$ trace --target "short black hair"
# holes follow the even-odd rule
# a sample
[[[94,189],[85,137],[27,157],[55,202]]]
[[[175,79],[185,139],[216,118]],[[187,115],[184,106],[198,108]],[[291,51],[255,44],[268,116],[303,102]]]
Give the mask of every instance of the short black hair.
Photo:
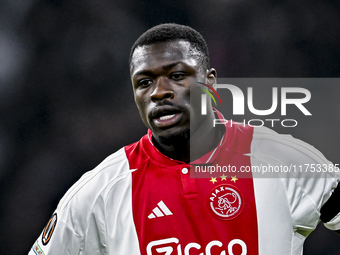
[[[136,48],[140,46],[150,45],[159,42],[165,42],[179,40],[181,39],[189,42],[193,48],[195,48],[201,55],[200,59],[202,62],[204,68],[207,69],[210,67],[209,53],[208,48],[206,42],[203,37],[199,32],[192,28],[188,26],[171,23],[167,23],[165,24],[161,24],[151,28],[144,33],[136,40],[131,49],[129,59],[129,63],[131,67],[132,56]]]

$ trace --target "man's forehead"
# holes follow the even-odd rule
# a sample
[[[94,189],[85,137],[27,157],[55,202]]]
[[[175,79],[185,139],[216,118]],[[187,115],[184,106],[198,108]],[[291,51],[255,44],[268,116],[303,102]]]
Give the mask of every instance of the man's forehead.
[[[138,71],[135,69],[142,69],[147,66],[152,66],[161,62],[165,64],[175,61],[190,62],[187,64],[196,65],[197,63],[197,56],[201,56],[201,53],[190,44],[190,42],[183,40],[175,40],[177,41],[163,42],[158,42],[153,44],[141,46],[137,47],[134,52],[132,56],[131,65],[131,71]]]

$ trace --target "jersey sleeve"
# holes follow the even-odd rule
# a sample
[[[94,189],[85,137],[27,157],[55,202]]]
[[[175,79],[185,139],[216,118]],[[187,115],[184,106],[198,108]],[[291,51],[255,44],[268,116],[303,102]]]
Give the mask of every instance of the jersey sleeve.
[[[259,164],[267,164],[280,167],[277,169],[286,169],[286,172],[279,172],[275,178],[280,178],[284,188],[285,186],[287,202],[290,209],[292,222],[294,231],[306,236],[315,229],[320,220],[320,212],[322,207],[328,200],[331,196],[339,181],[339,169],[326,159],[322,153],[312,146],[304,142],[289,135],[280,135],[273,131],[265,128],[260,128],[255,131],[256,142],[258,147],[255,157],[259,158]],[[326,227],[334,228],[339,227],[340,223],[339,214],[336,217],[326,224]]]
[[[107,213],[107,197],[117,184],[131,174],[123,148],[107,158],[93,170],[86,173],[69,189],[60,201],[56,210],[30,251],[28,255],[71,255],[75,254],[96,255],[108,254]]]
[[[324,223],[325,226],[331,230],[339,230],[340,228],[340,183],[338,183],[338,185],[334,191],[333,191],[331,196],[321,209],[321,219]]]
[[[55,212],[38,238],[34,244],[29,252],[29,255],[39,255],[43,254],[47,255],[67,254],[79,254],[81,247],[83,238],[78,234],[75,231],[73,227],[64,222],[62,216],[56,212]]]
[[[334,176],[334,177],[325,176],[312,178],[312,177],[305,178],[300,176],[296,176],[296,178],[291,179],[286,182],[292,181],[292,183],[287,184],[287,194],[290,204],[294,228],[298,232],[310,234],[309,233],[313,230],[320,221],[321,209],[324,204],[328,201],[337,185],[338,181],[338,178]],[[312,161],[305,164],[319,164]]]
[[[56,210],[40,235],[34,244],[29,254],[46,255],[62,255],[79,254],[82,250],[86,254],[97,255],[106,254],[107,241],[105,215],[105,203],[101,192],[95,192],[98,188],[98,183],[91,182],[86,185],[79,185],[86,179],[86,175],[75,184],[71,188],[60,201]]]
[[[105,189],[103,186],[103,175],[96,174],[96,171],[90,171],[83,175],[82,178],[71,187],[60,201],[56,210],[32,248],[29,254],[46,255],[61,255],[80,254],[80,250],[85,254],[97,255],[106,254],[107,241],[105,215],[105,199],[102,194]]]
[[[324,223],[325,227],[326,227],[331,230],[339,230],[340,228],[340,211],[335,217],[328,222]]]

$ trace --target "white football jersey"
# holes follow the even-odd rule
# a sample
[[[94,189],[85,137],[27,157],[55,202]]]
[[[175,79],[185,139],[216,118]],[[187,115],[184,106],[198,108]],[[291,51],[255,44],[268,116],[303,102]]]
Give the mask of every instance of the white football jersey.
[[[189,164],[171,159],[162,154],[153,146],[150,132],[139,141],[121,149],[107,158],[95,169],[84,174],[79,181],[72,186],[62,199],[46,227],[29,252],[30,255],[71,255],[75,254],[144,255],[201,255],[302,254],[303,243],[306,236],[315,229],[319,221],[321,207],[329,198],[338,181],[332,168],[324,172],[317,169],[331,168],[331,163],[325,159],[321,153],[311,146],[288,135],[280,135],[264,127],[255,128],[236,124],[227,126],[227,130],[218,147],[198,160]],[[336,217],[326,226],[332,229],[340,229],[339,219]],[[315,171],[306,170],[307,166],[316,169]]]

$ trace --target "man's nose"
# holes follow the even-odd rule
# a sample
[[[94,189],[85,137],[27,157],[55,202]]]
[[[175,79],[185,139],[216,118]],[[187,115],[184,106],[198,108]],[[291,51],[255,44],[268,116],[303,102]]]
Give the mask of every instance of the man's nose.
[[[171,86],[165,77],[164,79],[161,78],[156,81],[155,87],[153,91],[150,96],[150,97],[153,102],[160,101],[166,99],[171,99],[174,97],[174,93]]]

